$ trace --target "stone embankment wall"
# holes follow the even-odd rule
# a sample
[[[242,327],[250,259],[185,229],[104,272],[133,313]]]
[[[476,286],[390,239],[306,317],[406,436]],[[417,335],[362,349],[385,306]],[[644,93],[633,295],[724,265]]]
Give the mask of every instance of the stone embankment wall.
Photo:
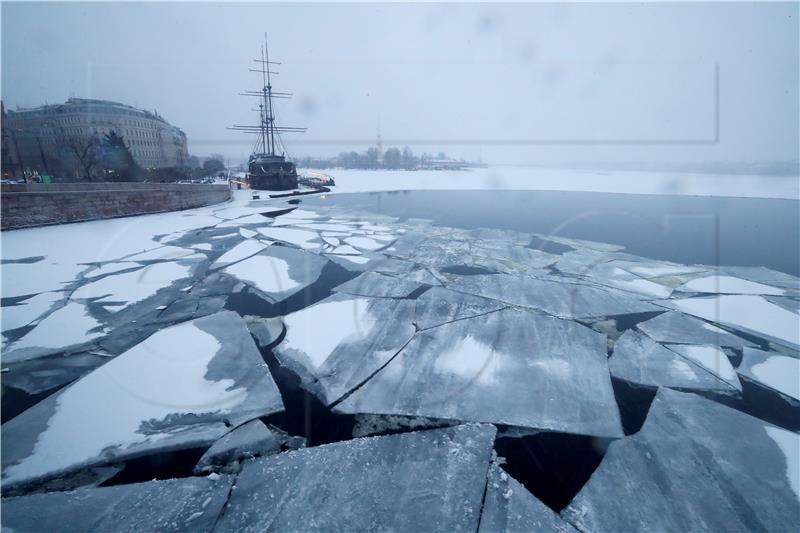
[[[70,183],[66,184],[18,184],[2,185],[0,192],[0,218],[2,230],[118,217],[180,210],[219,203],[230,199],[230,188],[224,184],[113,183]]]

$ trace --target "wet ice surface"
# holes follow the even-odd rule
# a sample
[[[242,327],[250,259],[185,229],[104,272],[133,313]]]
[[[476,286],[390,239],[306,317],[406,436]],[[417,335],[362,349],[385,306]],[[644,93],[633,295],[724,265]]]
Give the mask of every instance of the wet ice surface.
[[[562,514],[582,531],[790,531],[795,529],[800,511],[798,488],[797,450],[800,443],[799,435],[769,425],[753,417],[697,396],[661,388],[657,394],[642,430],[631,437],[612,443],[603,461],[592,477]]]
[[[462,229],[335,205],[298,207],[282,200],[245,201],[242,196],[230,204],[176,213],[3,233],[4,257],[18,262],[2,263],[3,494],[88,487],[104,481],[117,486],[3,499],[3,527],[27,529],[35,506],[48,506],[45,529],[151,530],[272,529],[302,529],[548,530],[701,529],[697,524],[781,531],[797,489],[798,435],[752,418],[754,401],[783,412],[776,423],[798,417],[799,279],[767,268],[684,264],[633,255],[617,244],[491,228]],[[527,443],[538,436],[556,439],[555,452],[590,441],[600,467],[562,515],[520,469],[525,462],[555,469],[555,479],[573,476],[576,461],[537,457]],[[725,479],[730,519],[702,506],[686,514],[683,506],[702,499],[715,479]],[[495,428],[523,451],[511,467],[490,461]],[[102,511],[138,501],[153,511],[142,516]],[[659,503],[664,483],[673,483],[677,499]],[[763,469],[767,488],[752,488],[756,468]],[[45,255],[30,241],[55,240]],[[352,441],[356,436],[397,432],[404,434]],[[66,246],[77,234],[94,246]],[[646,423],[631,430],[631,409]],[[690,480],[688,464],[706,465]]]

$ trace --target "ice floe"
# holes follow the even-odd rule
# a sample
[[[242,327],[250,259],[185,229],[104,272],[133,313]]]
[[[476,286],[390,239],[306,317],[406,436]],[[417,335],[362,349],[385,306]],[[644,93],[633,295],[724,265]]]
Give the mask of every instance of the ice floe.
[[[163,262],[149,265],[139,270],[107,276],[98,280],[82,285],[72,293],[71,299],[98,299],[108,302],[116,302],[130,305],[148,298],[156,294],[159,290],[169,287],[176,281],[190,276],[193,270],[191,265],[178,262]]]
[[[9,421],[2,426],[2,479],[4,487],[23,485],[63,475],[92,465],[112,463],[149,453],[208,445],[228,431],[226,424],[240,424],[257,417],[279,412],[283,407],[280,395],[241,318],[233,312],[226,311],[158,331],[146,340]]]
[[[798,326],[800,315],[769,302],[759,295],[720,295],[709,297],[700,297],[668,300],[660,303],[686,313],[747,332],[774,342],[785,345],[796,350],[800,347],[800,330]]]
[[[411,339],[415,331],[413,324],[414,301],[378,298],[372,299],[344,294],[335,294],[322,301],[285,317],[286,334],[282,342],[274,348],[274,352],[281,364],[290,368],[302,376],[308,387],[316,390],[324,403],[331,404],[367,379],[385,364]]]
[[[30,324],[50,309],[58,302],[65,298],[65,293],[61,292],[45,292],[31,297],[15,305],[8,305],[0,308],[0,328],[4,331],[22,327]]]
[[[104,334],[101,324],[88,313],[86,306],[76,302],[70,302],[59,308],[40,321],[34,328],[19,340],[5,347],[1,358],[4,363],[13,362],[30,359],[69,350],[86,343]]]
[[[253,420],[234,429],[215,442],[202,456],[193,470],[197,473],[209,471],[215,468],[222,467],[232,462],[279,452],[281,448],[281,441],[278,435],[274,434],[261,420]]]
[[[226,252],[215,261],[210,268],[213,270],[227,266],[257,254],[266,248],[268,244],[255,240],[248,239],[238,244]]]
[[[668,345],[669,349],[707,370],[741,392],[741,385],[738,379],[737,375],[726,354],[720,347],[711,345],[694,345],[681,344],[677,345]]]
[[[420,332],[379,372],[335,407],[339,412],[417,416],[489,423],[607,437],[618,437],[623,435],[607,365],[605,337],[579,324],[518,309],[506,309],[475,318],[465,319]]]
[[[233,476],[195,477],[129,484],[98,488],[85,488],[69,492],[55,492],[29,495],[3,499],[2,525],[4,530],[22,532],[44,531],[79,532],[94,531],[103,532],[182,531],[211,532],[225,503],[234,480]]]
[[[529,492],[523,485],[504,472],[500,467],[492,464],[489,470],[485,496],[480,521],[479,533],[514,532],[529,532],[578,533],[575,529],[557,514]]]
[[[477,295],[511,304],[540,310],[552,315],[564,318],[585,318],[655,311],[660,310],[637,295],[617,289],[594,287],[566,281],[556,281],[497,274],[487,275],[461,276],[445,286],[457,291]]]
[[[334,292],[339,292],[362,296],[377,297],[385,297],[402,298],[407,297],[423,286],[419,283],[374,272],[365,272],[355,278],[334,288]]]
[[[259,254],[226,267],[223,272],[236,278],[256,289],[273,301],[281,301],[306,287],[318,279],[326,262],[324,258],[295,248],[275,245],[268,248]]]
[[[707,344],[732,347],[754,346],[753,343],[697,318],[674,311],[669,311],[646,321],[639,323],[636,327],[653,339],[659,342],[677,344]]]
[[[258,228],[258,232],[270,239],[282,241],[299,247],[307,250],[316,251],[320,250],[322,246],[322,242],[319,234],[313,231],[291,228],[269,227]]]
[[[756,418],[695,395],[661,388],[657,394],[641,430],[636,434],[611,443],[602,462],[584,487],[561,514],[581,531],[704,531],[794,531],[800,514],[800,497],[797,492],[798,467],[797,452],[800,447],[800,435],[774,427]]]
[[[633,330],[628,330],[615,342],[613,354],[607,362],[612,376],[635,384],[653,387],[660,386],[687,389],[732,392],[738,389],[695,360],[686,358],[659,344],[643,334]]]
[[[691,280],[676,289],[685,292],[692,292],[718,294],[751,294],[770,295],[777,296],[784,295],[786,291],[782,289],[731,276],[719,276],[714,275],[710,276],[699,277]]]
[[[746,347],[743,351],[743,359],[737,370],[740,376],[769,388],[789,398],[795,402],[800,402],[800,359],[770,352]]]
[[[285,453],[244,463],[226,509],[218,524],[218,529],[224,531],[278,531],[302,529],[306,531],[350,530],[355,531],[477,531],[495,429],[491,426],[463,425],[451,428],[407,433],[398,435],[362,438]]]
[[[195,253],[192,249],[170,246],[163,246],[130,256],[124,258],[127,261],[165,261],[177,259]]]

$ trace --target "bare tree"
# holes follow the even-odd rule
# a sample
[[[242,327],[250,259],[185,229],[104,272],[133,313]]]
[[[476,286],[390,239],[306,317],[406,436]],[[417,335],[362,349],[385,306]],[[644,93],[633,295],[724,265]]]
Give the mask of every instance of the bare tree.
[[[57,139],[58,146],[61,151],[65,152],[76,159],[83,172],[84,176],[87,181],[93,181],[93,171],[97,164],[99,152],[100,140],[96,135],[84,135],[67,133],[62,127]]]

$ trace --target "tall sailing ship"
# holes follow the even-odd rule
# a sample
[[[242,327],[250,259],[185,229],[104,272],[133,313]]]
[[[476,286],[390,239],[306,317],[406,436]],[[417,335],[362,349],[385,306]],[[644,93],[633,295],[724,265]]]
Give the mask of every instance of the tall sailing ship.
[[[248,70],[261,74],[262,86],[261,90],[248,90],[240,95],[258,98],[259,125],[234,125],[229,129],[258,134],[255,148],[248,161],[247,179],[251,188],[261,190],[290,190],[298,187],[298,177],[294,162],[287,159],[284,149],[279,154],[276,140],[282,147],[281,133],[305,132],[306,128],[281,126],[276,125],[273,99],[291,99],[291,93],[273,91],[270,78],[278,73],[270,69],[274,65],[280,65],[280,62],[270,61],[267,43],[266,33],[260,59],[253,59],[259,66]]]

